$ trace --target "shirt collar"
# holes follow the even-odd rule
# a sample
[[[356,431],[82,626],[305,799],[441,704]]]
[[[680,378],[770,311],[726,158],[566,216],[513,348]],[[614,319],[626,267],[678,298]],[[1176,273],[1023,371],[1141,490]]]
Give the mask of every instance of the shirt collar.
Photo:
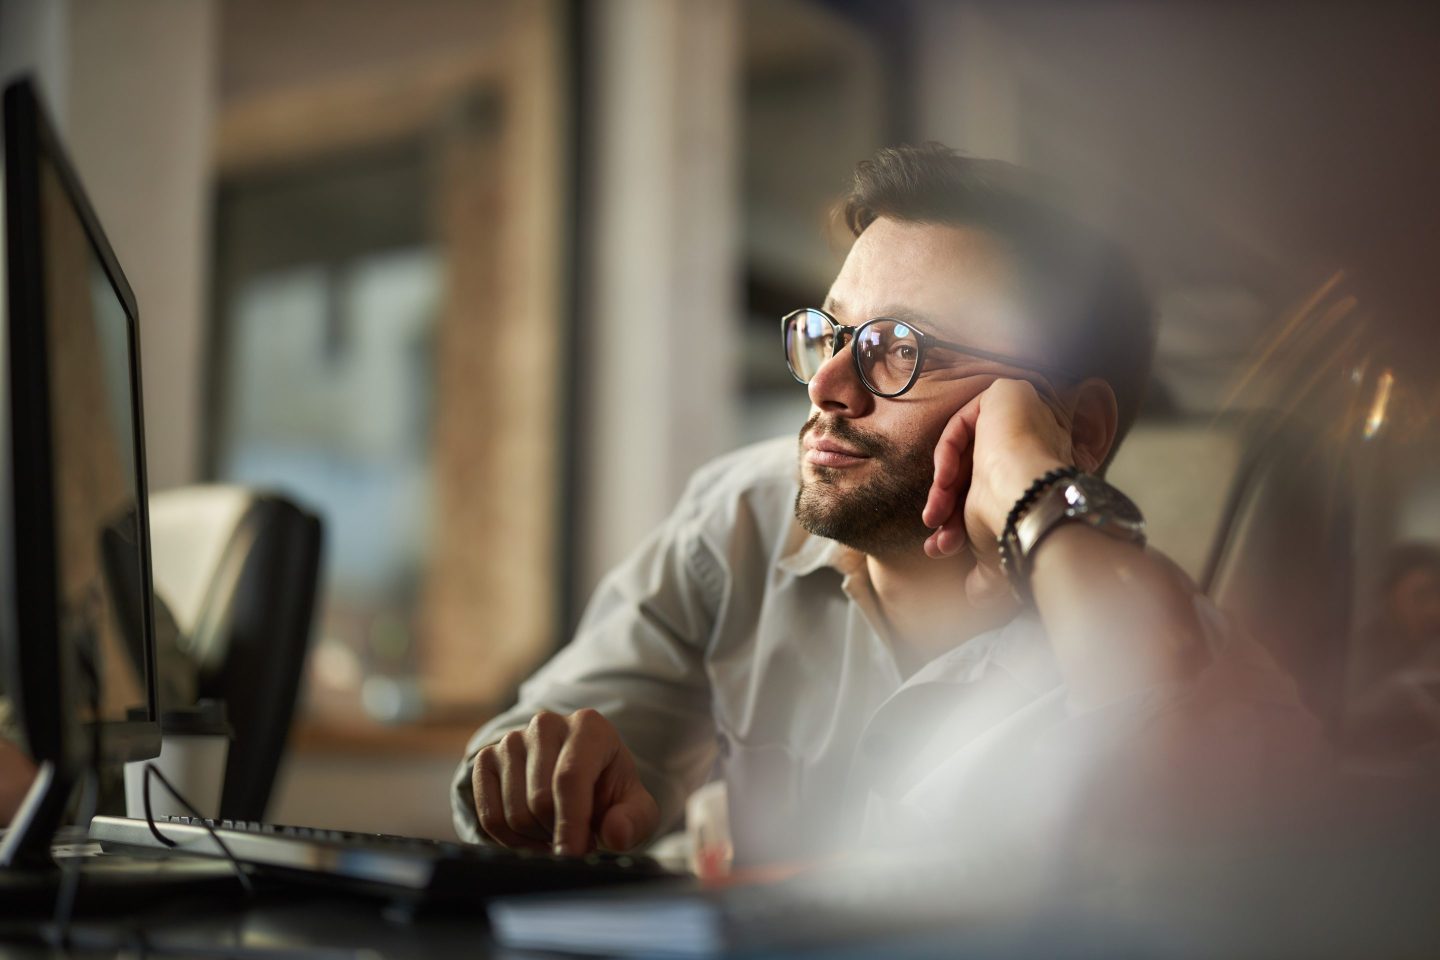
[[[1059,683],[1058,665],[1040,626],[1034,615],[1021,615],[1004,625],[978,635],[939,655],[909,678],[905,686],[927,681],[968,682],[992,665],[1004,669],[1035,692],[1049,690]],[[849,581],[857,574],[866,573],[865,555],[836,541],[809,533],[792,519],[791,528],[792,548],[776,562],[777,568],[798,578],[824,569],[835,570]]]
[[[929,682],[971,683],[990,669],[1004,670],[1025,688],[1037,694],[1052,690],[1061,680],[1056,660],[1039,622],[1032,614],[1022,614],[1006,624],[976,635],[932,659],[906,681],[907,686]]]
[[[797,576],[805,576],[825,568],[832,569],[847,577],[864,565],[864,554],[833,540],[809,533],[799,526],[798,522],[792,521],[791,527],[794,546],[776,562],[778,570]]]

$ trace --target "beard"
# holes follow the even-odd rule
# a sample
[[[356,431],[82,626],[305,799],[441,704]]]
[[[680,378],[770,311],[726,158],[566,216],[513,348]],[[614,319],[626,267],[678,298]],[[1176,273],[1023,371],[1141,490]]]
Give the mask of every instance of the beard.
[[[839,542],[853,549],[878,557],[918,551],[931,532],[920,519],[934,475],[933,444],[919,443],[908,448],[857,429],[845,420],[837,418],[824,424],[824,434],[871,457],[870,477],[849,491],[839,485],[846,468],[811,465],[809,475],[802,465],[795,507],[795,516],[806,532]],[[800,432],[801,441],[820,421],[819,413],[810,418]]]

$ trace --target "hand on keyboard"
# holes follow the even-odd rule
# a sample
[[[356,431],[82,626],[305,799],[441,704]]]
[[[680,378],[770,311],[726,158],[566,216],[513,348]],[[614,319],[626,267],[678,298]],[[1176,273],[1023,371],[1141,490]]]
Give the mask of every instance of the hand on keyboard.
[[[610,850],[627,850],[648,839],[658,826],[659,812],[656,802],[640,782],[633,757],[610,722],[596,711],[587,709],[565,716],[542,710],[523,731],[514,731],[478,752],[472,772],[472,787],[479,825],[493,841],[512,848],[547,849],[566,855],[586,855],[598,844]]]

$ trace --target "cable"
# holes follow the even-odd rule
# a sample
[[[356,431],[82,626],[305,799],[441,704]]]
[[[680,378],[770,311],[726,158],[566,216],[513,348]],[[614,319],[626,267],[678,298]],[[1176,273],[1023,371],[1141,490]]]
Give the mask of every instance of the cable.
[[[167,847],[173,848],[179,845],[175,841],[163,835],[158,828],[152,809],[150,793],[150,783],[152,774],[177,802],[188,811],[191,817],[203,827],[233,867],[239,880],[247,895],[254,895],[254,887],[242,864],[216,832],[210,820],[201,815],[195,807],[176,789],[153,763],[146,762],[143,769],[142,797],[146,821],[150,831],[157,841]]]

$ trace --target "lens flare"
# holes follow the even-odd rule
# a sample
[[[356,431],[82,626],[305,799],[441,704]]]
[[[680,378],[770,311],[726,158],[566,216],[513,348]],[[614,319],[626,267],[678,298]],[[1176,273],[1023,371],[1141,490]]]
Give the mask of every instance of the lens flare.
[[[1378,377],[1374,396],[1363,429],[1363,436],[1366,441],[1376,438],[1385,426],[1395,380],[1392,370],[1386,368]]]

